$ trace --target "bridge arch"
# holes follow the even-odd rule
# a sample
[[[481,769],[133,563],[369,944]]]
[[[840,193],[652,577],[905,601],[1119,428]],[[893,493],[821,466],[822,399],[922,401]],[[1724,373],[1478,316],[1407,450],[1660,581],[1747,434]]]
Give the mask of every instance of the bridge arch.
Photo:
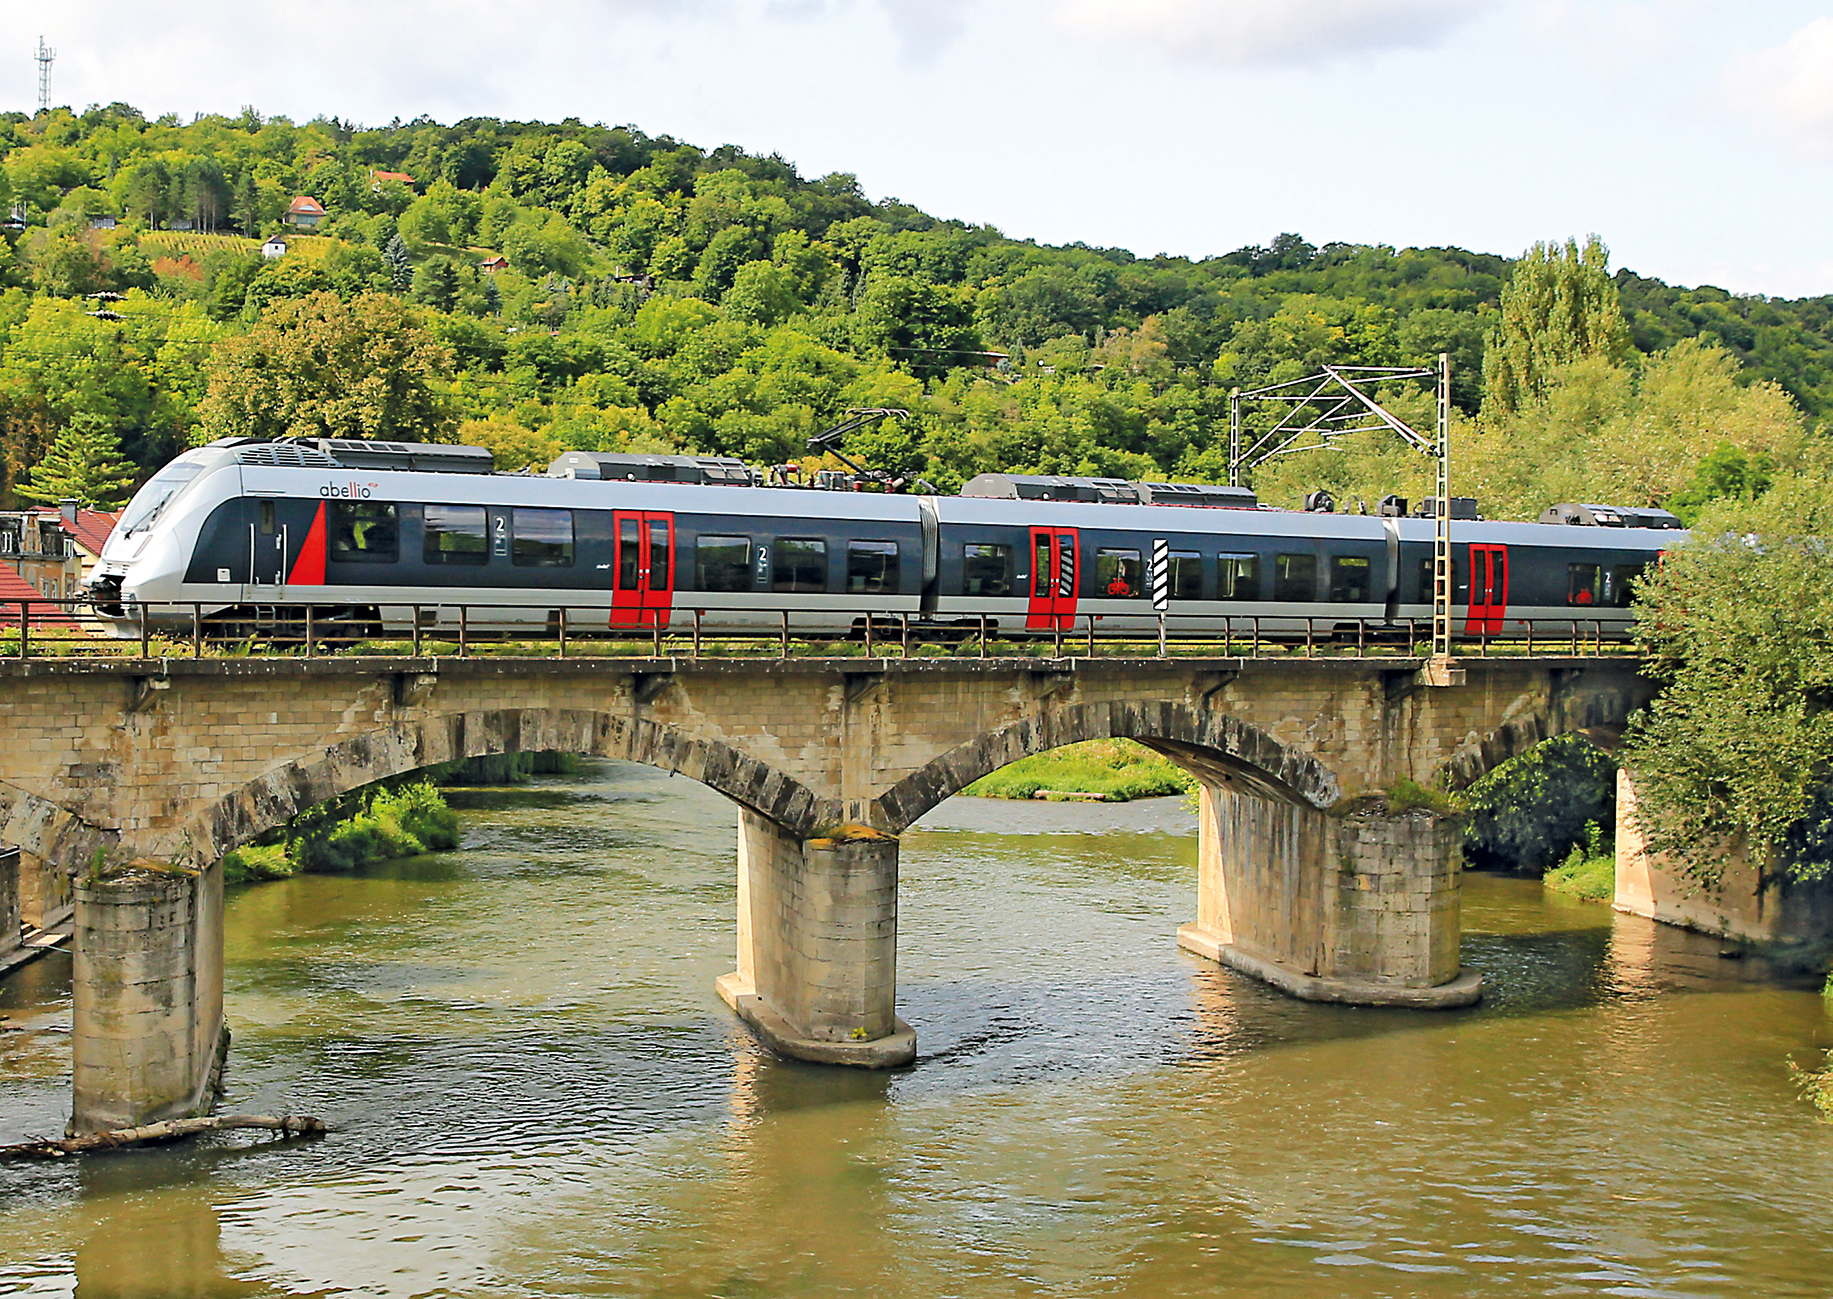
[[[275,768],[204,807],[188,824],[181,855],[205,865],[310,807],[363,786],[457,759],[523,752],[557,750],[637,762],[690,777],[796,833],[811,834],[823,818],[823,803],[804,784],[725,742],[693,734],[670,725],[597,710],[514,708],[439,714],[344,738],[318,752]]]
[[[1022,758],[1084,740],[1130,738],[1213,780],[1238,785],[1275,801],[1323,810],[1337,802],[1345,793],[1336,775],[1314,758],[1230,714],[1187,704],[1104,702],[1054,709],[1041,717],[1021,720],[981,735],[946,752],[894,785],[874,802],[877,827],[897,834],[944,800],[985,775]]]
[[[1433,773],[1433,781],[1447,788],[1461,791],[1508,760],[1528,752],[1549,739],[1577,732],[1607,751],[1614,750],[1627,725],[1630,715],[1648,702],[1653,693],[1652,686],[1614,683],[1586,689],[1582,667],[1557,675],[1545,699],[1536,706],[1506,720],[1486,732],[1470,734]]]
[[[119,832],[91,824],[80,815],[50,800],[7,782],[0,781],[0,840],[44,861],[70,864],[75,868],[92,861],[96,852],[110,853],[119,841]]]

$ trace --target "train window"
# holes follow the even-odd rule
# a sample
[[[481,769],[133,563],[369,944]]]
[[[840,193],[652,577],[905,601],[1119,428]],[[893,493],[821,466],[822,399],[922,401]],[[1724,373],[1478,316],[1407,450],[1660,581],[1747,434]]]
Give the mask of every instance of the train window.
[[[1432,605],[1435,601],[1434,578],[1435,560],[1431,556],[1419,560],[1419,603]],[[1468,599],[1468,583],[1465,565],[1454,553],[1452,560],[1452,604],[1462,604]]]
[[[1111,598],[1137,598],[1143,595],[1141,552],[1136,549],[1097,549],[1094,568],[1096,596]]]
[[[1568,605],[1581,606],[1594,606],[1600,603],[1603,592],[1601,565],[1593,563],[1568,563]]]
[[[1179,600],[1200,600],[1202,596],[1202,556],[1195,552],[1182,552],[1172,551],[1169,557],[1169,592],[1172,598]]]
[[[804,538],[780,538],[773,544],[772,565],[772,590],[781,593],[821,593],[827,591],[827,571],[826,542],[820,539]]]
[[[399,533],[396,504],[360,501],[330,503],[328,514],[329,535],[328,542],[329,558],[335,562],[378,563],[394,563],[399,558]]]
[[[260,500],[258,510],[258,523],[260,535],[271,535],[276,530],[275,503],[271,500]]]
[[[437,565],[485,565],[488,561],[488,531],[485,508],[478,506],[428,504],[424,508],[424,533],[423,558],[426,563]]]
[[[652,591],[672,590],[671,569],[672,547],[672,529],[670,520],[651,517],[648,521],[649,547],[649,562],[648,589]]]
[[[1644,569],[1639,565],[1614,566],[1609,570],[1605,580],[1606,603],[1613,607],[1628,608],[1633,604],[1633,583],[1643,575]]]
[[[1260,599],[1260,583],[1258,573],[1258,555],[1223,554],[1218,556],[1219,570],[1218,599],[1240,601],[1254,601]]]
[[[1335,603],[1365,603],[1370,599],[1371,579],[1371,564],[1369,558],[1354,556],[1332,556],[1331,561],[1331,601]]]
[[[513,537],[512,563],[517,566],[568,567],[574,564],[574,531],[572,510],[515,507],[510,514]]]
[[[1052,597],[1055,578],[1055,566],[1052,561],[1051,543],[1048,534],[1037,534],[1034,539],[1035,550],[1033,568],[1033,596],[1037,598]]]
[[[963,549],[963,594],[969,596],[1009,596],[1013,594],[1014,576],[1013,547],[1009,545],[978,543],[966,543]]]
[[[899,546],[895,541],[855,540],[847,542],[847,566],[846,589],[849,594],[896,594],[900,586]]]
[[[696,589],[711,592],[749,592],[752,587],[751,564],[751,543],[749,537],[702,535],[696,540],[695,561]]]
[[[1274,600],[1284,602],[1310,602],[1316,600],[1317,584],[1317,567],[1315,554],[1277,554],[1274,563]]]

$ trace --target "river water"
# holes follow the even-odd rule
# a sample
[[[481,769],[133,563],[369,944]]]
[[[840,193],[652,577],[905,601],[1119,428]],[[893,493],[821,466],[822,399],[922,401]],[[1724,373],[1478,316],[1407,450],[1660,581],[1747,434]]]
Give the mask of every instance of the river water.
[[[1465,958],[1492,981],[1480,1008],[1439,1014],[1302,1005],[1178,951],[1173,930],[1194,913],[1194,818],[1178,799],[1093,807],[952,800],[904,839],[899,1010],[919,1031],[919,1064],[886,1076],[777,1061],[755,1046],[711,989],[732,962],[736,812],[716,794],[643,767],[595,763],[522,789],[455,792],[467,829],[463,850],[338,877],[307,877],[234,892],[227,913],[228,1005],[235,1036],[224,1111],[317,1113],[335,1126],[325,1140],[280,1146],[239,1133],[157,1151],[0,1167],[0,1292],[142,1299],[240,1295],[1025,1296],[1826,1296],[1833,1292],[1833,1134],[1796,1095],[1785,1064],[1833,1043],[1833,1025],[1812,985],[1719,956],[1718,943],[1543,894],[1537,884],[1473,875],[1465,880]],[[57,954],[0,984],[0,1142],[56,1132],[67,1110],[69,958]]]

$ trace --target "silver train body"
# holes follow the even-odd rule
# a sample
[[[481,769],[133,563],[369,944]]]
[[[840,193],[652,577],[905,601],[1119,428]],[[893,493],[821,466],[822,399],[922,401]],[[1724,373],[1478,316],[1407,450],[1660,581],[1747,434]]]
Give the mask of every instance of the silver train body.
[[[252,631],[312,612],[320,625],[347,624],[358,634],[395,636],[455,626],[461,605],[471,631],[539,635],[564,624],[574,636],[701,628],[702,634],[790,629],[804,635],[856,635],[870,618],[944,634],[1050,635],[1094,625],[1105,632],[1157,635],[1161,613],[1172,636],[1404,633],[1432,619],[1432,521],[1276,510],[869,493],[449,471],[403,455],[397,467],[353,467],[305,444],[227,441],[184,453],[138,492],[109,541],[92,578],[91,597],[116,635],[207,626]],[[1454,633],[1461,637],[1562,636],[1583,622],[1586,635],[1626,636],[1633,579],[1686,534],[1672,530],[1470,520],[1454,524]]]

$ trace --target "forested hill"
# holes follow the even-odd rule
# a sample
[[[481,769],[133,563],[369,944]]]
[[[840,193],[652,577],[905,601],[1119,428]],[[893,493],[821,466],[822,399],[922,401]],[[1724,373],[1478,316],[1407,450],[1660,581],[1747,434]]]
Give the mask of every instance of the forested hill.
[[[803,179],[785,159],[689,145],[628,127],[473,120],[358,129],[329,118],[302,124],[256,115],[151,120],[122,106],[0,117],[0,212],[11,211],[0,248],[0,430],[8,494],[57,486],[28,472],[61,435],[79,459],[118,444],[141,477],[186,444],[231,431],[463,438],[491,445],[504,465],[543,463],[564,448],[699,449],[765,462],[802,457],[807,435],[854,406],[896,405],[913,413],[850,444],[879,467],[919,471],[946,489],[984,468],[1218,479],[1229,388],[1306,374],[1319,363],[1394,364],[1453,354],[1458,406],[1473,418],[1484,401],[1484,351],[1515,263],[1492,253],[1307,242],[1292,234],[1204,261],[1082,246],[1046,247],[862,193],[850,174]],[[1632,489],[1656,498],[1690,480],[1716,443],[1769,457],[1779,434],[1736,431],[1778,417],[1776,384],[1813,420],[1833,411],[1833,298],[1783,301],[1680,288],[1619,270],[1612,281],[1635,350],[1712,379],[1728,432],[1701,430],[1662,480]],[[1261,484],[1289,495],[1305,475],[1356,490],[1417,480],[1413,465],[1372,452],[1357,463],[1330,452]],[[1634,355],[1591,349],[1625,378],[1599,419],[1635,422],[1649,382]],[[308,228],[287,214],[304,195],[324,209]],[[1740,405],[1725,385],[1766,394],[1762,410]],[[1532,395],[1545,402],[1566,378],[1540,376]],[[284,255],[263,255],[261,240],[285,234]]]

